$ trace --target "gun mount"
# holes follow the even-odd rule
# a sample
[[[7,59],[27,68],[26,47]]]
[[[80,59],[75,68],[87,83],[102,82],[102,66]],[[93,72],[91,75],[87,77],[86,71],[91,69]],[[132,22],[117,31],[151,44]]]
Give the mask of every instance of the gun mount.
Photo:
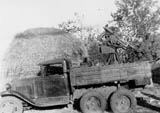
[[[115,33],[116,29],[115,31],[116,28],[112,28],[112,27],[105,26],[104,28],[104,32],[103,33],[99,35],[98,39],[100,43],[100,52],[103,54],[108,54],[108,56],[109,56],[107,61],[112,61],[110,60],[108,59],[113,58],[112,59],[114,58],[112,57],[117,58],[113,60],[117,60],[115,61],[119,63],[126,62],[132,62],[136,60],[134,59],[131,60],[133,61],[129,61],[129,58],[126,57],[133,57],[135,54],[138,58],[139,54],[142,54],[142,52],[134,45],[128,42],[126,42],[122,40],[119,38],[120,36],[116,31]],[[129,53],[128,56],[125,56],[125,60],[124,62],[124,59],[120,58],[121,55],[120,55],[118,50],[121,49],[124,51],[127,51]],[[109,62],[108,64],[110,64]],[[115,30],[112,30],[113,29]]]

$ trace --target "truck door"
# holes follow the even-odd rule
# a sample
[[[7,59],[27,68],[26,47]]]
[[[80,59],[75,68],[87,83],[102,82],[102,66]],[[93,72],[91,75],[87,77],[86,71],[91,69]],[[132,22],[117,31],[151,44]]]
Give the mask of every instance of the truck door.
[[[47,67],[47,71],[45,76],[44,76],[42,80],[43,88],[44,97],[40,99],[39,103],[40,101],[42,104],[49,105],[60,105],[69,103],[69,92],[67,84],[68,80],[67,82],[67,78],[65,75],[64,77],[63,68],[62,64],[52,64]]]

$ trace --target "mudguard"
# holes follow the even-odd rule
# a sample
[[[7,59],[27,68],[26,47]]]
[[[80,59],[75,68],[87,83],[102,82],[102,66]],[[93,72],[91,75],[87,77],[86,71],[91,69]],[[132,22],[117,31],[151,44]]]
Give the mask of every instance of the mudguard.
[[[135,80],[135,84],[136,86],[145,85],[150,85],[151,83],[151,79],[153,78],[149,77],[143,77],[145,78],[137,79]]]
[[[38,107],[45,107],[41,105],[37,105],[36,103],[29,99],[25,96],[15,91],[9,90],[5,91],[4,91],[0,93],[0,95],[2,98],[8,96],[13,96],[20,99],[21,100],[33,106]]]

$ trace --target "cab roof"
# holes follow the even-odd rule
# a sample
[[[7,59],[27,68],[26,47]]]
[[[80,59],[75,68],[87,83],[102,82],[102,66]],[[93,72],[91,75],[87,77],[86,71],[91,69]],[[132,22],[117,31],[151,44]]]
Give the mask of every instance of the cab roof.
[[[68,62],[70,62],[70,60],[62,58],[56,58],[58,59],[48,60],[40,63],[37,65],[44,66],[54,64],[63,63],[64,60]]]

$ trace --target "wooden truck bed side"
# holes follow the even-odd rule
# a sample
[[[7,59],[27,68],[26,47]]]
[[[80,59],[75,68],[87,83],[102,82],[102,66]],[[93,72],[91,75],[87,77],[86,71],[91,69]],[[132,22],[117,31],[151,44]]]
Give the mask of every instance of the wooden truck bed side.
[[[150,64],[147,62],[141,62],[137,63],[133,63],[123,64],[119,64],[103,66],[91,66],[93,67],[84,66],[77,68],[75,68],[71,69],[71,73],[70,75],[71,81],[71,85],[74,86],[79,86],[86,85],[97,84],[106,83],[110,82],[123,80],[125,81],[142,79],[148,77],[148,78],[151,77],[151,71]]]

